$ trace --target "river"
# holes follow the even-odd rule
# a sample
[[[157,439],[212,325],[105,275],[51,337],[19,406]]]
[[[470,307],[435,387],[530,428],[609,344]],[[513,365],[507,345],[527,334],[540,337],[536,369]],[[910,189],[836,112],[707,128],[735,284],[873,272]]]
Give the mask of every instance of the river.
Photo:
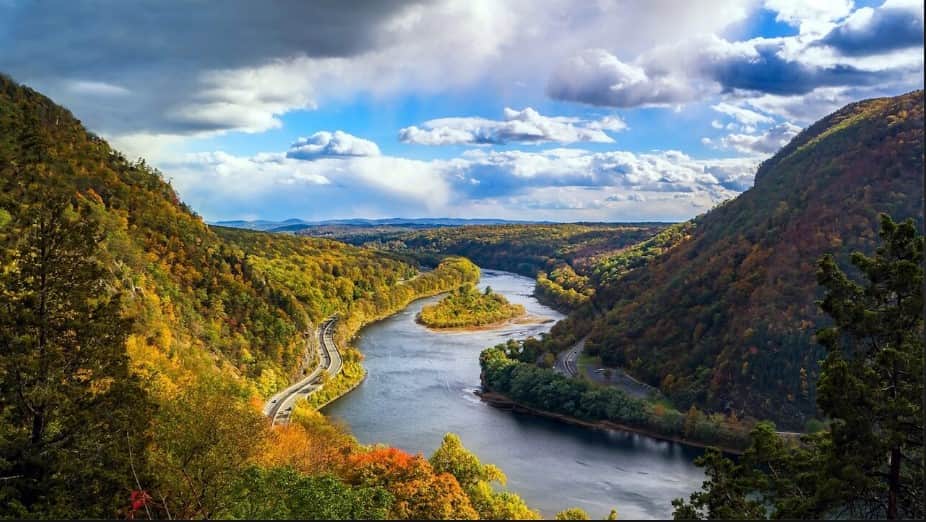
[[[482,349],[513,338],[518,339],[548,331],[552,324],[512,325],[489,331],[459,332],[434,332],[415,322],[415,316],[423,305],[440,300],[436,297],[418,300],[401,312],[361,330],[355,342],[364,355],[368,378],[354,391],[325,408],[325,414],[346,422],[361,443],[384,443],[427,456],[435,450],[446,432],[455,432],[483,462],[498,465],[508,477],[508,489],[521,495],[532,508],[539,509],[547,519],[566,507],[582,507],[593,518],[604,518],[613,507],[622,519],[671,518],[671,499],[686,496],[700,487],[704,474],[691,462],[702,450],[630,433],[596,431],[533,416],[496,409],[480,401],[473,391],[480,386],[478,356]],[[510,301],[525,305],[528,314],[558,320],[563,315],[543,305],[531,296],[534,282],[528,278],[509,273],[483,269],[480,284],[505,295]]]

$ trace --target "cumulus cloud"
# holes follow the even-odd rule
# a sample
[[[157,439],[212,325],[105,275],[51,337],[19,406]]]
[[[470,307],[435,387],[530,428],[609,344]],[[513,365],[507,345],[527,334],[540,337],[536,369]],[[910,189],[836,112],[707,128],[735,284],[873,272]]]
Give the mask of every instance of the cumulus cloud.
[[[845,17],[853,10],[853,0],[766,0],[764,4],[766,9],[776,12],[776,20],[800,28],[801,33],[810,33],[824,31],[834,22]]]
[[[455,158],[423,161],[383,155],[323,157],[304,161],[283,153],[265,153],[252,156],[237,156],[221,152],[189,154],[161,165],[183,198],[209,219],[235,218],[244,215],[260,215],[270,218],[292,217],[331,218],[333,209],[347,215],[388,216],[440,215],[461,216],[478,209],[482,215],[511,216],[521,211],[524,219],[617,219],[615,212],[638,212],[636,219],[685,219],[711,205],[734,196],[750,186],[759,160],[755,158],[695,159],[675,150],[640,154],[624,151],[596,152],[566,148],[530,152],[471,150]],[[238,211],[234,216],[225,211],[230,205]],[[544,214],[543,210],[558,212],[555,216]]]
[[[319,131],[308,137],[301,137],[294,142],[286,154],[287,158],[310,160],[329,157],[352,156],[380,156],[380,151],[376,143],[352,135],[337,129],[334,133],[326,131]]]
[[[399,131],[399,138],[402,142],[428,145],[473,144],[541,143],[553,142],[564,143],[584,142],[611,143],[615,141],[603,131],[617,132],[626,129],[626,124],[618,116],[608,116],[599,120],[591,121],[567,117],[550,117],[542,115],[529,107],[520,111],[508,108],[504,108],[504,120],[500,121],[481,118],[465,117],[440,118],[424,122],[421,128],[414,126],[404,128]]]
[[[606,201],[620,202],[629,201],[641,202],[646,201],[646,198],[641,194],[634,192],[629,193],[624,193],[614,194],[605,198]]]
[[[753,176],[758,160],[754,158],[736,159],[696,160],[678,151],[668,151],[639,154],[625,151],[591,152],[574,149],[553,149],[539,152],[511,151],[469,151],[456,165],[461,181],[476,179],[478,183],[459,183],[458,190],[473,198],[482,198],[516,194],[535,188],[551,187],[619,188],[627,192],[674,193],[696,192],[721,200],[736,194],[731,187],[743,185],[739,180]]]
[[[801,128],[789,122],[784,122],[773,126],[762,133],[754,134],[733,133],[719,139],[719,147],[733,149],[743,153],[768,155],[776,152],[787,144],[800,132]],[[713,143],[709,139],[707,143]]]
[[[921,1],[905,5],[888,3],[877,9],[866,7],[858,9],[842,24],[832,30],[817,43],[836,49],[840,54],[852,56],[880,54],[891,51],[915,47],[922,48],[924,41],[924,9]]]
[[[324,0],[310,3],[284,0],[256,9],[250,1],[234,0],[217,5],[157,0],[143,0],[141,5],[101,0],[90,3],[65,2],[50,10],[28,2],[0,3],[0,69],[62,102],[99,134],[204,136],[230,131],[258,132],[279,127],[281,115],[363,93],[382,97],[404,92],[429,93],[469,87],[503,89],[518,82],[533,87],[544,80],[551,64],[590,45],[603,46],[620,33],[624,50],[642,52],[649,41],[720,30],[746,17],[749,9],[739,0],[710,0],[711,8],[668,0],[645,1],[645,10],[637,0],[577,4],[567,0],[492,2],[485,1],[421,0],[364,3],[362,10],[348,3]],[[96,100],[67,87],[70,82],[89,79],[126,88],[133,96],[97,96]],[[666,13],[672,13],[675,23],[665,24]]]
[[[686,83],[685,78],[668,74],[652,76],[641,66],[625,63],[604,49],[589,49],[567,60],[554,69],[547,84],[546,93],[554,99],[579,102],[599,106],[628,107],[672,104],[692,101],[697,97],[698,89],[694,86]]]
[[[767,115],[733,104],[726,102],[722,102],[712,106],[712,109],[716,111],[731,117],[743,126],[752,127],[763,124],[769,124],[774,122],[773,118]],[[714,125],[716,129],[719,126]]]
[[[282,153],[265,153],[252,156],[239,156],[220,152],[187,154],[178,159],[162,162],[161,167],[183,198],[209,219],[255,215],[276,219],[295,216],[314,218],[370,216],[376,217],[417,215],[438,212],[448,204],[451,192],[450,182],[445,178],[440,164],[385,156],[353,156],[325,157],[309,160],[297,159]],[[229,214],[228,208],[235,208],[235,214]]]
[[[908,90],[922,84],[923,5],[885,3],[882,7],[852,10],[852,2],[839,0],[830,2],[799,2],[787,0],[770,0],[765,7],[776,12],[779,20],[801,27],[801,35],[730,41],[712,34],[702,34],[656,46],[627,60],[604,48],[589,48],[563,60],[549,74],[546,90],[549,97],[592,105],[617,107],[670,106],[706,99],[721,94],[755,97],[765,95],[786,96],[805,95],[820,89],[836,88],[857,89],[866,87],[891,85],[895,94],[899,84]]]

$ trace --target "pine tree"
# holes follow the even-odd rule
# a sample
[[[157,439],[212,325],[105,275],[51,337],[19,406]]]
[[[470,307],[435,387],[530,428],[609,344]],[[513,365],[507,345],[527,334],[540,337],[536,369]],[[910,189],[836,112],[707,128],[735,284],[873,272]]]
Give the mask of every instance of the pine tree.
[[[850,259],[867,280],[865,287],[853,282],[837,265],[832,255],[821,259],[818,281],[828,291],[820,307],[835,320],[833,326],[820,332],[817,337],[829,352],[822,369],[817,402],[832,420],[832,474],[844,484],[847,500],[857,507],[854,514],[893,518],[915,518],[923,516],[923,382],[923,237],[918,235],[912,220],[897,224],[888,215],[881,215],[881,234],[883,244],[872,258],[857,252]]]

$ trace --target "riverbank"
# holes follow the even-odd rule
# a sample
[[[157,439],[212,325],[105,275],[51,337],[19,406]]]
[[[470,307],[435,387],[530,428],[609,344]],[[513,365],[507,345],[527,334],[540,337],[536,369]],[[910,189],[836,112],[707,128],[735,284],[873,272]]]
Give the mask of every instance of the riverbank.
[[[663,403],[633,397],[619,389],[598,385],[583,379],[570,378],[554,370],[534,364],[535,354],[524,344],[506,342],[481,351],[480,359],[482,388],[502,395],[523,406],[592,422],[607,422],[619,427],[629,427],[638,432],[681,442],[695,442],[706,447],[715,447],[743,451],[749,446],[751,432],[755,424],[753,419],[741,420],[718,413],[703,412],[694,407],[683,412]]]
[[[606,431],[621,431],[643,435],[654,439],[677,443],[696,448],[704,449],[715,448],[732,455],[742,455],[743,451],[739,449],[706,444],[678,437],[668,436],[652,431],[608,421],[588,421],[563,414],[545,411],[521,404],[502,394],[492,391],[477,390],[473,392],[484,402],[496,408],[552,419],[561,422],[590,429]]]
[[[368,371],[362,366],[363,354],[351,345],[357,334],[366,326],[388,318],[406,308],[414,301],[447,292],[464,284],[478,281],[480,276],[479,268],[464,258],[447,258],[433,270],[425,271],[392,287],[390,294],[384,300],[391,304],[383,310],[370,314],[369,309],[359,308],[358,312],[345,314],[337,323],[333,339],[344,363],[342,371],[330,377],[323,387],[334,391],[332,395],[323,394],[323,398],[314,400],[323,388],[309,395],[308,400],[311,407],[318,410],[346,395],[358,387],[366,377]]]
[[[617,505],[622,517],[632,519],[657,519],[672,518],[671,500],[688,497],[704,480],[703,470],[691,464],[704,450],[684,445],[676,445],[622,431],[593,430],[534,415],[520,415],[487,406],[472,391],[480,387],[479,352],[489,345],[543,335],[555,323],[507,326],[496,330],[454,334],[435,333],[415,322],[417,312],[440,297],[415,301],[404,311],[364,328],[353,342],[364,354],[363,366],[370,372],[363,385],[321,410],[324,415],[348,427],[361,444],[386,443],[412,453],[432,454],[444,433],[456,432],[467,447],[477,453],[483,461],[498,465],[508,476],[508,487],[550,519],[565,505],[580,507],[593,514],[604,514]],[[531,296],[534,280],[515,274],[485,270],[479,285],[504,294],[510,301],[524,305],[530,315],[560,319],[560,315]]]

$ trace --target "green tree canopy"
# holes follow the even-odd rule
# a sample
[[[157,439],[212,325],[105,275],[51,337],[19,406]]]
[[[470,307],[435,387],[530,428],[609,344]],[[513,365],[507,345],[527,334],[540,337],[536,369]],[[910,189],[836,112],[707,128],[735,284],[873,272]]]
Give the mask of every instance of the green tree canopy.
[[[41,184],[31,183],[17,203],[19,209],[0,233],[0,359],[0,510],[4,513],[22,517],[107,518],[115,516],[120,506],[128,505],[128,491],[134,488],[131,457],[143,458],[144,439],[150,414],[146,395],[130,372],[124,346],[130,323],[120,314],[120,297],[113,289],[111,278],[100,259],[101,231],[90,210],[91,202],[57,188],[46,165],[35,165],[36,177],[46,177]]]

